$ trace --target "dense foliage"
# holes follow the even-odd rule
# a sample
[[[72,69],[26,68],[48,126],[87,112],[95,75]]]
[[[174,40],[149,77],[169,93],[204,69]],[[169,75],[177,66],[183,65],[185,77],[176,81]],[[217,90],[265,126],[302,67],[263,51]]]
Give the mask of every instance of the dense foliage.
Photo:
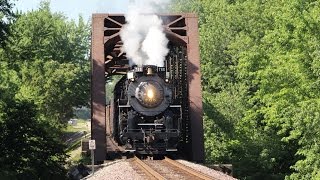
[[[274,0],[238,0],[176,0],[174,8],[178,11],[198,12],[200,27],[200,34],[202,82],[204,92],[205,128],[205,143],[207,160],[216,163],[233,163],[236,177],[248,179],[307,179],[320,179],[320,172],[320,130],[320,90],[320,2],[315,0],[294,0],[290,1]]]
[[[0,47],[2,47],[5,45],[5,41],[9,33],[9,26],[12,21],[14,18],[14,13],[12,12],[12,8],[14,4],[8,0],[0,0]]]
[[[19,88],[15,98],[33,100],[38,107],[42,115],[58,121],[65,121],[72,116],[72,107],[84,105],[88,104],[89,82],[89,63],[88,59],[89,39],[89,27],[85,24],[81,17],[77,25],[74,21],[69,22],[63,15],[51,12],[47,3],[43,1],[39,9],[25,14],[21,14],[14,24],[11,27],[11,35],[8,40],[4,55],[4,59],[10,69],[15,70],[19,78]]]
[[[89,97],[89,63],[88,59],[89,39],[89,27],[80,16],[79,22],[69,21],[60,13],[51,13],[48,1],[41,2],[39,9],[24,13],[18,13],[11,25],[7,24],[8,31],[1,27],[1,33],[3,29],[9,33],[4,41],[5,45],[0,50],[0,148],[0,169],[1,177],[11,179],[62,179],[66,177],[65,163],[66,159],[65,145],[62,141],[62,128],[68,119],[72,117],[74,108],[87,105]],[[1,14],[8,11],[0,6]]]
[[[0,136],[1,151],[2,155],[0,157],[1,170],[0,170],[2,178],[13,179],[46,179],[49,177],[53,179],[62,179],[66,178],[66,171],[63,165],[65,164],[66,157],[65,152],[65,146],[59,138],[59,129],[53,129],[46,121],[37,119],[37,113],[36,106],[30,102],[24,101],[13,101],[7,103],[2,110],[7,113],[1,117],[0,126],[1,133]]]

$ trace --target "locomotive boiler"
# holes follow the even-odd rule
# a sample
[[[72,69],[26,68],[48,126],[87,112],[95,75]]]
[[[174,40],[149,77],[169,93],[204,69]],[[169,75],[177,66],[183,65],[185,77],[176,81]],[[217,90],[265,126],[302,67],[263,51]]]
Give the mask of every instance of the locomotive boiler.
[[[170,78],[170,74],[166,67],[159,67],[150,65],[146,65],[141,67],[135,66],[117,83],[114,96],[114,101],[116,112],[116,121],[115,119],[117,130],[115,136],[119,144],[123,145],[126,151],[134,151],[140,154],[167,154],[168,152],[177,151],[177,147],[179,142],[182,116],[181,104],[174,104],[173,85],[173,79]]]

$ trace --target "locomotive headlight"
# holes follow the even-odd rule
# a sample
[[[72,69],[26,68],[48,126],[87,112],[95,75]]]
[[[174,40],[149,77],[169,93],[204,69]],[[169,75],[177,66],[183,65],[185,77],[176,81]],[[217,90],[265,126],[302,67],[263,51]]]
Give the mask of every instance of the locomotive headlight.
[[[147,90],[147,96],[149,99],[153,99],[154,97],[154,93],[152,89],[148,89],[150,90]]]
[[[155,81],[149,81],[147,82],[141,82],[138,86],[135,91],[135,96],[142,106],[149,108],[154,108],[161,104],[164,98],[163,91],[164,91],[162,86],[158,83]]]

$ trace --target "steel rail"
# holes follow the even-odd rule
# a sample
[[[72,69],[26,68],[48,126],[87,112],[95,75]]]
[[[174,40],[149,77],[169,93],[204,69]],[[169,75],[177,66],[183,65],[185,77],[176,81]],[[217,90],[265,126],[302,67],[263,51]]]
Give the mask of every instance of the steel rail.
[[[165,162],[172,164],[170,165],[176,166],[176,167],[185,171],[199,178],[199,179],[208,180],[217,179],[212,177],[195,170],[182,164],[171,159],[167,157],[165,157],[164,161],[167,161]]]
[[[141,169],[145,172],[146,172],[147,175],[154,179],[163,180],[165,180],[165,178],[161,175],[146,164],[145,163],[135,156],[134,157],[134,161],[140,166],[140,170]]]

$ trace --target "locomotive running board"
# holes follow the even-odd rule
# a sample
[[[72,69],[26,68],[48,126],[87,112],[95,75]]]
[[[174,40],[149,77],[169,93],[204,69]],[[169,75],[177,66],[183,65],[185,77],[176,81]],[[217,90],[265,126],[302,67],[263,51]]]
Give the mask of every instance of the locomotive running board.
[[[171,105],[168,107],[177,108],[181,108],[181,105]]]
[[[176,149],[166,149],[166,151],[171,152],[179,151]]]
[[[152,125],[157,126],[161,126],[164,124],[158,123],[138,123],[138,125],[145,126],[151,126]]]
[[[125,152],[135,152],[137,150],[125,150]]]
[[[129,105],[118,105],[119,108],[126,107],[132,107]]]

